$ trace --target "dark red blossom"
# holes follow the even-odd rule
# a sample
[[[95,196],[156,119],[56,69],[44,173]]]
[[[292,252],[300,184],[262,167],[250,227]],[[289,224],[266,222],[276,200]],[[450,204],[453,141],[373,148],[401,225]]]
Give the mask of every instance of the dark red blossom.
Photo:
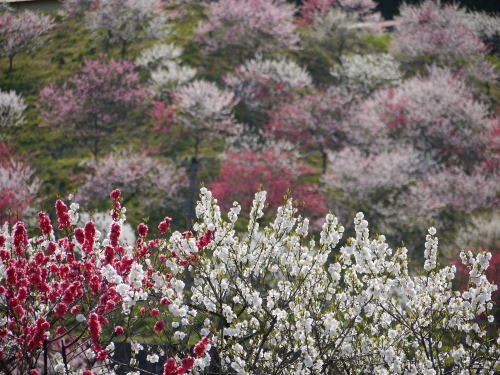
[[[65,227],[68,228],[71,226],[71,221],[70,217],[68,213],[68,208],[64,203],[62,200],[57,200],[55,206],[59,225],[58,229],[61,230]]]
[[[101,325],[99,321],[98,315],[95,313],[91,313],[90,316],[90,320],[89,318],[88,325],[89,329],[91,338],[94,344],[97,343],[100,337],[101,333]]]
[[[97,359],[97,360],[101,361],[105,361],[109,353],[107,353],[109,352],[105,350],[101,350],[98,352]]]
[[[175,359],[170,357],[170,358],[167,359],[164,365],[164,370],[163,375],[176,375],[177,371],[177,367]]]
[[[110,198],[115,201],[117,201],[121,196],[121,191],[118,189],[113,190],[110,194]]]
[[[203,337],[195,346],[193,350],[194,354],[199,358],[203,356],[206,350],[207,345],[210,344],[211,340],[207,337]]]
[[[94,240],[96,232],[96,230],[95,226],[93,222],[90,221],[85,224],[84,230],[85,234],[85,240],[83,246],[83,248],[84,252],[89,253],[93,250],[94,244]]]
[[[111,225],[110,234],[109,236],[110,240],[111,246],[116,247],[119,245],[119,239],[121,232],[121,228],[120,224],[115,222]]]
[[[182,366],[186,371],[191,369],[194,365],[195,359],[192,357],[186,357],[181,360],[182,364]]]
[[[63,318],[66,313],[68,310],[68,306],[64,303],[60,303],[55,307],[54,311],[57,317],[62,318]]]
[[[85,240],[85,236],[84,231],[82,228],[76,228],[75,227],[74,234],[76,240],[79,244],[83,244]]]
[[[165,328],[165,324],[163,320],[160,320],[156,322],[153,328],[155,332],[161,332]]]
[[[142,223],[140,223],[137,227],[138,232],[141,237],[146,237],[148,230],[148,226],[146,224]]]
[[[24,252],[24,247],[28,245],[28,238],[26,229],[24,223],[20,222],[19,221],[16,225],[14,233],[14,244],[16,251],[17,255],[22,255]]]
[[[167,231],[170,227],[170,223],[172,219],[169,217],[165,217],[160,223],[158,226],[159,233],[162,234],[166,233]]]
[[[43,212],[39,212],[38,217],[39,215],[39,226],[41,230],[43,235],[48,235],[52,232],[53,228],[51,224],[50,217]]]

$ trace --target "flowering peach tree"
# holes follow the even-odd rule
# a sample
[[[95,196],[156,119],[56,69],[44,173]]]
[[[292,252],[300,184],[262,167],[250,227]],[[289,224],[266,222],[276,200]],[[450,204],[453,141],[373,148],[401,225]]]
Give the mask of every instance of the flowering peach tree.
[[[88,9],[85,15],[85,19],[88,27],[97,39],[103,39],[107,46],[114,45],[120,46],[121,53],[121,57],[124,58],[131,43],[147,39],[159,39],[168,35],[170,31],[166,16],[162,8],[163,4],[162,0],[100,0]]]
[[[82,71],[61,85],[51,84],[41,89],[39,106],[44,125],[58,126],[66,128],[84,144],[92,153],[95,158],[102,150],[103,141],[121,126],[131,125],[130,112],[144,106],[149,95],[141,85],[134,64],[128,61],[106,60],[102,55],[99,60],[89,60],[85,61]]]
[[[350,141],[340,150],[329,153],[329,161],[326,173],[322,176],[323,182],[338,194],[336,204],[340,201],[351,207],[349,212],[353,213],[360,207],[366,207],[367,215],[376,222],[377,228],[388,234],[411,229],[420,232],[432,222],[438,228],[456,223],[456,213],[471,213],[498,206],[497,185],[499,169],[497,120],[490,112],[487,104],[474,97],[463,76],[454,74],[448,69],[432,67],[426,76],[418,75],[392,88],[379,90],[358,106],[351,116],[344,119],[344,128],[350,130]]]
[[[250,148],[227,152],[224,160],[221,164],[219,176],[210,184],[212,192],[219,200],[222,207],[228,209],[234,201],[238,201],[246,209],[250,209],[253,193],[263,187],[268,193],[268,206],[274,210],[283,204],[283,197],[289,192],[294,197],[296,202],[303,212],[316,218],[323,216],[326,212],[326,202],[317,185],[301,181],[304,177],[313,173],[312,169],[299,160],[297,153],[291,152],[274,145],[260,149],[254,149]]]
[[[179,245],[176,240],[168,241],[165,236],[170,226],[171,219],[167,217],[159,224],[154,236],[147,238],[149,229],[143,222],[137,228],[139,239],[131,246],[122,246],[120,241],[121,229],[125,219],[124,210],[120,205],[121,192],[115,189],[110,195],[113,202],[112,222],[106,234],[99,233],[91,220],[82,227],[73,225],[79,218],[74,202],[68,207],[61,199],[56,202],[57,223],[52,224],[50,216],[40,211],[38,233],[29,238],[26,224],[20,221],[11,227],[4,226],[0,235],[1,280],[0,291],[1,295],[0,364],[1,371],[6,374],[48,374],[50,370],[62,374],[109,374],[120,367],[138,370],[135,359],[123,364],[113,357],[115,343],[128,340],[141,332],[136,325],[146,319],[146,330],[160,339],[168,337],[171,330],[166,324],[168,318],[173,327],[176,319],[184,325],[194,318],[191,310],[183,301],[184,283],[179,276],[197,258],[168,248]],[[164,375],[181,374],[196,367],[203,368],[208,362],[209,338],[200,338],[200,342],[186,355],[179,356],[183,340],[167,345],[163,353]],[[210,231],[197,242],[199,252],[211,241]],[[150,362],[158,361],[158,355],[151,352]],[[133,347],[137,352],[140,344],[135,343]],[[183,236],[189,239],[190,233]]]
[[[13,223],[20,218],[32,208],[36,200],[38,191],[41,185],[40,179],[35,176],[35,172],[32,167],[21,162],[10,158],[7,160],[0,160],[0,226],[6,222]]]
[[[210,4],[208,9],[209,19],[198,26],[196,38],[200,43],[203,51],[208,54],[220,53],[223,49],[229,48],[238,50],[241,57],[251,58],[257,52],[264,53],[280,48],[296,49],[300,38],[295,34],[294,15],[296,9],[293,5],[282,0],[221,0]]]
[[[34,12],[30,11],[25,11],[18,14],[12,14],[9,12],[0,15],[0,56],[8,57],[8,72],[11,73],[13,66],[13,60],[16,55],[22,52],[31,52],[41,47],[46,41],[44,37],[47,32],[52,29],[54,25],[52,17]]]

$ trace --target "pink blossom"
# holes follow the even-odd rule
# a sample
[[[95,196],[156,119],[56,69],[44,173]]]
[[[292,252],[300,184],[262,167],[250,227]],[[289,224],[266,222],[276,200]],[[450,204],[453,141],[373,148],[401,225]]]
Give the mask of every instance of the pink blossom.
[[[474,54],[487,52],[487,48],[476,33],[470,29],[462,14],[463,12],[455,5],[449,5],[439,6],[436,2],[426,1],[418,5],[403,4],[400,10],[400,16],[395,18],[396,22],[396,29],[393,35],[393,48],[396,52],[404,54],[414,59],[418,58],[422,59],[426,56],[432,56],[446,60],[458,57],[468,58]]]
[[[209,20],[201,24],[198,29],[196,39],[200,41],[206,53],[213,53],[224,48],[231,48],[241,51],[243,55],[252,56],[257,52],[267,52],[279,48],[296,48],[299,40],[295,33],[294,14],[296,10],[294,6],[281,0],[222,0],[209,5]]]
[[[53,84],[46,86],[41,90],[39,107],[45,125],[60,126],[69,129],[80,137],[80,141],[96,156],[100,153],[102,140],[107,135],[113,134],[118,125],[123,126],[131,125],[128,115],[131,110],[142,107],[145,103],[147,96],[146,90],[140,85],[138,74],[134,71],[133,63],[126,61],[116,61],[111,59],[107,62],[102,55],[99,60],[87,60],[81,72],[71,78],[61,86]]]
[[[88,174],[86,183],[79,188],[76,198],[80,203],[91,202],[106,196],[112,188],[119,186],[121,191],[129,196],[140,193],[142,207],[170,202],[175,202],[179,195],[179,190],[185,183],[182,169],[178,168],[170,161],[163,159],[154,159],[142,153],[134,153],[128,149],[102,157],[96,164],[91,165],[95,172]]]

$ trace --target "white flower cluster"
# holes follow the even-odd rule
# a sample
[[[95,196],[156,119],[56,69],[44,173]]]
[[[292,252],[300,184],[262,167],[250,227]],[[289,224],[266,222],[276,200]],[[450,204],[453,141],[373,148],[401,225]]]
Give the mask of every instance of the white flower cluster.
[[[358,91],[367,94],[384,87],[397,85],[403,79],[403,74],[399,67],[399,63],[389,54],[377,54],[355,55],[345,55],[341,57],[341,63],[331,69],[330,74],[343,85],[347,89]]]
[[[293,61],[284,58],[272,60],[259,57],[248,61],[243,65],[238,68],[234,74],[229,75],[224,78],[225,83],[234,90],[237,96],[253,107],[258,107],[264,104],[265,101],[260,98],[264,95],[263,90],[269,91],[266,95],[273,95],[272,91],[277,91],[298,89],[312,85],[312,79],[309,73],[303,68]]]
[[[194,280],[190,305],[211,322],[206,324],[212,334],[212,342],[220,360],[212,357],[221,370],[241,374],[277,373],[282,374],[370,373],[379,374],[440,374],[446,366],[450,374],[480,373],[493,375],[499,367],[500,346],[487,333],[487,327],[477,319],[483,313],[493,322],[491,295],[497,287],[487,281],[485,274],[491,255],[484,253],[475,256],[471,253],[463,254],[463,261],[470,266],[471,285],[464,293],[451,289],[456,267],[440,267],[437,263],[438,242],[435,229],[430,227],[425,246],[425,275],[413,274],[408,270],[407,249],[391,249],[382,235],[372,239],[364,215],[360,213],[355,218],[355,237],[347,239],[336,257],[333,252],[345,231],[333,214],[327,215],[318,242],[308,237],[308,220],[296,216],[291,200],[279,209],[276,218],[263,229],[259,225],[265,205],[266,192],[257,193],[251,210],[247,233],[243,236],[236,236],[235,224],[240,210],[238,204],[228,213],[228,221],[223,220],[216,201],[208,190],[203,189],[196,211],[199,221],[193,229],[200,235],[210,228],[216,228],[213,240],[204,250],[206,254],[190,267]]]
[[[164,97],[167,92],[173,88],[187,83],[193,79],[197,72],[195,68],[189,67],[181,64],[180,58],[183,52],[183,49],[173,44],[159,44],[143,51],[136,61],[137,65],[150,70],[150,87],[152,92],[159,97]]]
[[[187,128],[200,130],[206,127],[213,127],[231,133],[235,131],[235,121],[232,114],[232,109],[237,102],[237,100],[232,92],[228,90],[220,90],[215,83],[202,80],[196,80],[186,86],[182,87],[176,91],[175,96],[181,112],[181,118],[184,124]]]
[[[96,37],[104,38],[113,43],[119,44],[123,47],[135,41],[151,38],[160,38],[164,37],[170,33],[170,29],[167,23],[167,18],[161,10],[162,4],[161,0],[101,0],[98,7],[94,7],[85,14],[85,19],[88,27],[95,33]]]
[[[0,90],[0,128],[20,125],[24,122],[24,118],[22,115],[26,108],[23,97],[12,91],[4,91]]]

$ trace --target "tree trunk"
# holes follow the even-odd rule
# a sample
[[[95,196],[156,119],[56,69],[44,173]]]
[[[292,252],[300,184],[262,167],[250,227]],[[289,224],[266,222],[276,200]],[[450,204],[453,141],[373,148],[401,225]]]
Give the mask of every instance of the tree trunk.
[[[322,164],[322,173],[324,174],[326,171],[327,166],[328,156],[326,152],[323,148],[321,148]]]
[[[124,59],[126,54],[127,46],[126,42],[124,41],[122,41],[121,50],[121,58]]]
[[[14,56],[9,56],[9,66],[8,73],[11,73],[13,68],[13,60]]]
[[[198,175],[199,165],[198,159],[195,157],[193,157],[190,164],[188,174],[189,185],[188,190],[188,195],[186,199],[184,204],[184,208],[186,219],[187,228],[190,230],[192,229],[193,221],[195,218],[195,207],[196,197],[199,187]]]

